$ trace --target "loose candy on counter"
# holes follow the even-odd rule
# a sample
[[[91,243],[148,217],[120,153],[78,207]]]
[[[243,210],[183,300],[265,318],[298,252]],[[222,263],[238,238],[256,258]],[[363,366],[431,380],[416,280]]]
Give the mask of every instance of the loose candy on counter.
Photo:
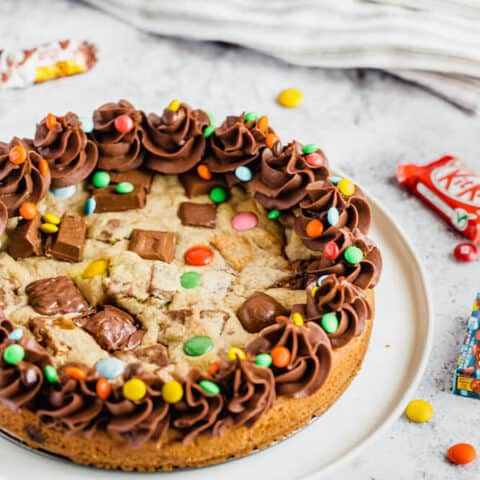
[[[58,188],[52,188],[50,189],[50,193],[54,196],[59,199],[67,199],[75,195],[76,191],[76,185],[72,185],[70,186]]]
[[[463,161],[452,156],[445,156],[425,166],[419,166],[410,164],[398,165],[397,170],[397,178],[400,184],[404,185],[423,201],[433,209],[465,237],[476,243],[480,243],[480,176],[472,171]]]
[[[476,450],[471,444],[465,443],[459,443],[450,447],[447,452],[447,457],[449,461],[453,464],[458,465],[464,465],[468,464],[472,462],[476,459],[477,455]]]
[[[303,93],[298,89],[294,88],[290,88],[284,90],[280,92],[277,98],[277,102],[282,106],[288,108],[294,108],[300,105],[303,100]]]
[[[197,266],[204,266],[210,264],[212,260],[214,255],[213,251],[209,247],[203,246],[196,246],[190,248],[185,252],[184,257],[186,263],[190,265]]]
[[[213,342],[211,338],[207,336],[194,336],[187,340],[183,345],[183,350],[186,355],[194,357],[200,356],[205,354],[212,350],[214,346]]]
[[[434,410],[432,406],[429,402],[420,399],[416,399],[409,402],[405,410],[405,414],[410,421],[417,423],[423,423],[428,422],[432,418],[434,414]]]
[[[249,212],[242,212],[235,214],[231,221],[232,228],[238,232],[242,232],[250,230],[254,228],[258,225],[258,217],[255,213]]]
[[[456,246],[453,252],[456,259],[461,262],[471,262],[475,261],[479,259],[479,250],[477,246],[471,243],[466,242],[462,242]]]

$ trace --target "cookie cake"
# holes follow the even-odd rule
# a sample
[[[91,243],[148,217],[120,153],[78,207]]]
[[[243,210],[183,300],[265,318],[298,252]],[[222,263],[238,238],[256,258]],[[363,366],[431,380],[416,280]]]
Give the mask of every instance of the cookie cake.
[[[201,466],[248,454],[296,431],[333,404],[358,372],[368,345],[374,314],[373,288],[379,280],[382,264],[380,250],[367,236],[371,221],[370,207],[360,188],[349,179],[332,176],[324,153],[314,144],[282,143],[266,117],[251,112],[227,117],[217,128],[211,114],[174,100],[159,114],[140,111],[126,100],[102,105],[87,119],[70,112],[60,117],[49,113],[38,123],[32,139],[15,138],[0,147],[0,429],[28,445],[98,468],[146,471]]]

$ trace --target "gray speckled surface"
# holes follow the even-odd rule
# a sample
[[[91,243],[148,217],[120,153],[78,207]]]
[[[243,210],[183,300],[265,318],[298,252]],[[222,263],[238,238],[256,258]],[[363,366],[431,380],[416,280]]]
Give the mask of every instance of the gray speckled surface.
[[[293,67],[243,49],[213,44],[200,44],[145,35],[80,3],[57,0],[1,0],[0,5],[0,27],[2,47],[32,46],[55,38],[85,38],[98,43],[101,61],[90,74],[22,90],[0,91],[0,139],[7,140],[13,135],[31,136],[36,122],[48,111],[61,113],[69,109],[85,115],[105,101],[125,97],[144,109],[161,110],[170,99],[176,97],[213,112],[218,120],[228,113],[251,110],[267,114],[283,139],[297,138],[302,141],[319,143],[332,161],[381,199],[407,233],[429,274],[436,308],[435,342],[427,372],[416,395],[431,401],[437,411],[434,419],[427,425],[412,425],[402,418],[385,435],[353,462],[334,475],[345,480],[395,479],[462,480],[479,478],[478,462],[465,468],[455,468],[444,462],[443,455],[449,445],[458,441],[472,442],[480,448],[477,422],[480,417],[480,402],[453,396],[449,390],[454,362],[475,292],[480,289],[480,264],[459,265],[451,258],[451,250],[462,239],[416,200],[397,186],[393,176],[397,164],[401,162],[424,163],[448,152],[462,157],[480,172],[479,121],[421,90],[375,72],[360,75],[355,72],[324,71]],[[278,91],[289,86],[296,86],[304,91],[305,101],[302,107],[295,110],[282,109],[273,101]],[[48,478],[47,472],[38,472],[37,478]]]

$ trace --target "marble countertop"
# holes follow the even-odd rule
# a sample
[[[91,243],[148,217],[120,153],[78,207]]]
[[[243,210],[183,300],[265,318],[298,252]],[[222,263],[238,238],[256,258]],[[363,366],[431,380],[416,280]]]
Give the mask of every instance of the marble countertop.
[[[396,164],[403,162],[425,163],[447,153],[457,154],[480,172],[479,121],[420,89],[400,82],[378,72],[328,71],[290,66],[251,51],[224,45],[192,42],[144,34],[79,2],[60,0],[1,0],[0,5],[0,29],[3,47],[33,46],[52,39],[67,38],[89,39],[99,46],[100,62],[89,74],[21,90],[0,91],[0,139],[7,140],[13,135],[32,136],[35,123],[47,112],[62,112],[68,109],[84,115],[106,101],[125,97],[140,107],[159,111],[173,97],[212,111],[219,120],[228,113],[254,110],[267,114],[282,138],[319,143],[334,164],[341,168],[383,202],[407,233],[428,273],[434,296],[436,315],[434,347],[427,370],[415,397],[430,400],[437,411],[434,419],[426,425],[414,425],[402,418],[381,438],[360,456],[334,475],[343,480],[421,479],[432,480],[478,478],[478,463],[465,468],[451,467],[442,456],[451,443],[465,441],[478,445],[478,427],[474,427],[474,419],[478,419],[480,402],[453,396],[449,391],[454,363],[475,293],[480,289],[480,265],[476,264],[459,265],[452,259],[451,250],[462,239],[416,200],[397,186],[394,176]],[[290,86],[300,87],[305,97],[304,105],[294,110],[283,109],[274,102],[279,90]],[[48,478],[48,473],[36,472],[36,478]]]

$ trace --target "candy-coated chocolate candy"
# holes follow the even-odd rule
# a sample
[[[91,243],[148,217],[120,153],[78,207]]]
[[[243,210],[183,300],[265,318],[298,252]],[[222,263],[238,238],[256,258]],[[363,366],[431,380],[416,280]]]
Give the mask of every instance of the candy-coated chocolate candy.
[[[12,147],[9,151],[9,161],[14,164],[17,165],[23,164],[26,161],[27,157],[27,153],[24,147],[20,145],[19,145]]]
[[[339,213],[338,209],[335,207],[330,207],[327,213],[327,220],[330,225],[334,226],[338,223],[340,214]]]
[[[166,403],[171,403],[171,404],[179,402],[183,397],[184,392],[182,384],[177,381],[173,380],[165,383],[162,388],[161,393],[162,393],[162,397]]]
[[[465,443],[458,443],[449,448],[447,452],[447,457],[450,462],[457,465],[463,465],[468,464],[475,460],[477,455],[476,450],[471,444]]]
[[[263,132],[267,132],[269,124],[267,116],[263,115],[257,121],[257,128]]]
[[[203,355],[207,353],[212,350],[214,345],[212,339],[207,336],[194,336],[187,340],[183,345],[183,350],[186,355],[195,357]]]
[[[320,286],[316,285],[311,289],[311,293],[310,291],[312,297],[315,297],[316,292],[318,291],[319,287]]]
[[[340,253],[339,248],[335,242],[333,241],[328,241],[324,246],[323,255],[326,259],[330,260],[334,260],[338,257],[339,253]]]
[[[234,362],[237,358],[241,360],[245,360],[246,356],[245,351],[238,347],[231,347],[228,351],[227,355],[229,360]]]
[[[42,223],[39,228],[43,233],[48,234],[53,234],[57,233],[59,229],[57,225],[52,224],[48,223]]]
[[[417,423],[422,423],[427,422],[433,417],[434,411],[432,406],[429,402],[420,399],[416,399],[409,402],[405,410],[405,414],[410,421]]]
[[[273,149],[274,146],[277,141],[279,141],[279,138],[273,133],[268,133],[265,140],[266,145],[269,149]]]
[[[42,217],[45,222],[48,223],[55,225],[59,225],[61,223],[61,219],[57,216],[53,214],[47,213],[48,214],[44,214],[43,217]]]
[[[267,216],[269,217],[267,218],[274,220],[279,218],[281,214],[279,210],[274,209],[270,211]]]
[[[275,322],[277,323],[288,322],[290,318],[284,315],[277,315],[275,318]]]
[[[235,169],[235,175],[240,181],[245,182],[251,181],[253,177],[252,171],[248,167],[244,166],[240,166]]]
[[[363,260],[364,256],[362,250],[358,247],[354,246],[350,246],[345,250],[344,255],[345,260],[349,263],[354,265],[359,263]]]
[[[201,281],[201,277],[200,273],[193,271],[189,271],[183,273],[180,278],[180,283],[183,288],[188,289],[194,288],[200,285]]]
[[[51,113],[49,113],[46,117],[45,123],[48,129],[50,130],[54,128],[57,124],[57,119],[55,115]]]
[[[116,193],[123,194],[127,194],[133,192],[134,188],[134,186],[132,183],[128,182],[121,182],[117,184],[115,188]]]
[[[220,387],[215,383],[211,381],[207,380],[203,380],[199,381],[199,384],[203,390],[207,393],[212,395],[216,395],[220,393]]]
[[[332,184],[336,185],[340,182],[341,178],[336,176],[330,176],[329,179]]]
[[[59,188],[52,188],[50,189],[50,193],[57,198],[62,199],[67,199],[75,195],[76,191],[76,187],[74,184],[70,186]]]
[[[124,362],[119,359],[112,357],[100,359],[95,366],[96,370],[100,376],[104,377],[109,380],[113,380],[118,377],[124,372],[125,368]]]
[[[65,368],[64,372],[67,376],[75,379],[81,381],[85,380],[87,375],[85,371],[78,367],[74,366],[69,366]]]
[[[212,174],[207,166],[203,164],[197,166],[197,173],[199,177],[205,180],[211,180],[212,178]]]
[[[280,92],[277,98],[277,102],[282,106],[288,108],[294,108],[300,105],[303,100],[303,93],[298,89],[294,88],[290,88],[284,90]]]
[[[318,150],[318,146],[315,144],[305,144],[302,148],[302,152],[305,156],[306,155],[312,154]]]
[[[195,246],[187,250],[184,255],[185,262],[190,265],[199,266],[204,266],[210,263],[213,259],[214,253],[209,247],[203,246]]]
[[[110,396],[112,389],[110,382],[104,378],[100,378],[97,380],[96,387],[96,391],[97,395],[100,399],[105,400]]]
[[[19,213],[21,217],[27,220],[31,220],[37,216],[38,212],[37,208],[35,204],[31,202],[23,202],[19,209]]]
[[[110,183],[111,182],[111,178],[108,172],[104,171],[96,171],[93,176],[92,179],[92,183],[95,188],[103,188],[107,187]]]
[[[20,341],[23,336],[23,329],[21,328],[17,328],[13,330],[8,334],[8,338],[15,341]]]
[[[321,321],[322,322],[320,322],[323,329],[328,333],[334,333],[338,330],[339,324],[339,322],[336,314],[334,313],[327,313],[322,316]]]
[[[320,276],[317,280],[317,285],[320,286],[325,278],[327,278],[328,275],[324,275]]]
[[[97,259],[99,260],[92,261],[85,269],[82,274],[83,278],[93,278],[99,275],[103,275],[106,273],[108,266],[108,261],[104,259]]]
[[[321,221],[317,219],[311,219],[307,224],[305,228],[307,236],[311,238],[316,238],[322,235],[324,229],[323,225]]]
[[[233,217],[231,221],[232,228],[237,231],[241,232],[250,230],[254,228],[258,225],[258,218],[256,214],[251,212],[240,212]]]
[[[288,366],[290,362],[291,358],[291,353],[286,347],[282,346],[276,346],[271,350],[270,354],[272,358],[272,362],[275,367],[280,368],[284,368]]]
[[[123,114],[116,117],[114,122],[114,126],[116,130],[120,133],[125,134],[131,131],[134,127],[134,123],[131,117],[125,114]]]
[[[48,161],[42,158],[41,160],[40,158],[38,165],[38,169],[42,177],[46,177],[49,173],[49,166]]]
[[[355,190],[355,185],[351,180],[344,178],[338,182],[337,186],[339,190],[342,194],[346,196],[350,196],[354,194]]]
[[[270,354],[266,353],[262,353],[257,355],[255,359],[255,363],[256,365],[261,367],[268,368],[272,365],[272,358]]]
[[[228,197],[228,194],[225,188],[217,186],[217,187],[212,188],[209,195],[211,200],[215,203],[218,204],[222,203],[226,201]]]
[[[130,378],[123,386],[123,394],[126,399],[133,401],[138,401],[144,398],[146,394],[147,390],[145,383],[141,379],[137,378]]]
[[[244,119],[245,122],[254,121],[256,121],[258,117],[259,116],[255,113],[253,112],[249,112],[245,114]]]
[[[305,160],[309,166],[314,167],[318,167],[324,165],[324,158],[320,155],[317,153],[311,153],[305,156]]]
[[[470,262],[478,260],[479,256],[479,250],[477,246],[472,243],[464,242],[457,245],[454,250],[454,255],[457,260],[461,262]]]
[[[46,380],[50,383],[57,383],[58,381],[58,373],[56,369],[56,368],[51,365],[46,365],[43,370]]]
[[[301,313],[299,312],[294,312],[292,315],[292,323],[297,326],[303,326],[304,324],[304,319]]]
[[[3,360],[8,364],[12,365],[16,365],[24,359],[25,355],[25,350],[21,345],[17,344],[12,344],[7,346],[3,354]]]
[[[81,121],[81,125],[84,132],[87,133],[91,133],[94,129],[94,125],[93,121],[91,117],[84,116],[80,116],[79,119]]]
[[[95,198],[91,197],[85,201],[84,208],[84,214],[88,216],[94,213],[96,208],[96,202]]]
[[[179,110],[180,106],[180,101],[177,99],[175,99],[171,101],[167,107],[167,109],[171,111],[176,112]]]
[[[215,129],[214,125],[208,125],[210,126],[206,126],[203,131],[202,134],[204,138],[208,138],[214,133]]]
[[[218,360],[215,361],[213,361],[208,367],[207,371],[208,375],[212,376],[219,371],[220,361]]]

